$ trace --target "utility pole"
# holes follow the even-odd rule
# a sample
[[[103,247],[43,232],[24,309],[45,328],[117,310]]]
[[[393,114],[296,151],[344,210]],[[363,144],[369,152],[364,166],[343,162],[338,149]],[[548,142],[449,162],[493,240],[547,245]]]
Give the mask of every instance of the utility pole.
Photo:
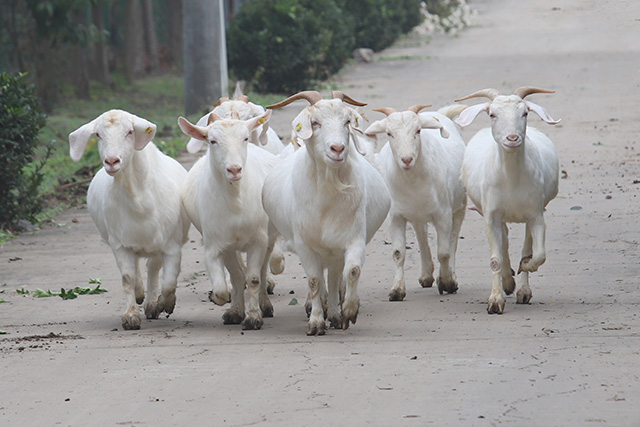
[[[222,0],[189,0],[183,2],[184,56],[184,80],[185,114],[190,115],[204,112],[207,108],[211,108],[221,96],[228,96],[228,80],[225,29],[224,9]]]

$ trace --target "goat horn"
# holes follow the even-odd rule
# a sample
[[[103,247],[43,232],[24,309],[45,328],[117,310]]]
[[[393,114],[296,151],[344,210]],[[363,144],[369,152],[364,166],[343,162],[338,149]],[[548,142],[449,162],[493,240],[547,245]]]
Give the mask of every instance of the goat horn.
[[[293,95],[286,99],[278,103],[270,105],[265,108],[270,109],[274,109],[283,107],[295,101],[300,99],[304,99],[308,101],[312,106],[323,98],[322,97],[319,92],[315,91],[304,91]]]
[[[364,106],[368,105],[366,103],[362,103],[354,100],[347,95],[340,91],[332,91],[332,98],[341,100],[352,105],[359,106]]]
[[[243,102],[248,103],[249,101],[249,97],[245,95],[240,95],[236,97],[236,100],[243,101]]]
[[[414,105],[408,108],[407,110],[413,112],[417,114],[423,109],[429,107],[433,106],[432,105],[426,104],[417,104],[419,105]]]
[[[495,97],[500,95],[500,92],[497,90],[492,88],[488,88],[473,93],[462,98],[456,99],[455,102],[458,102],[466,100],[471,98],[478,97],[486,97],[493,101]]]
[[[538,88],[528,86],[524,86],[519,88],[514,91],[514,94],[524,99],[527,96],[531,94],[540,93],[555,93],[555,91]]]
[[[388,116],[397,111],[393,108],[389,107],[382,107],[384,108],[374,109],[373,110],[373,111],[380,112]]]
[[[212,112],[209,115],[207,123],[207,126],[217,120],[222,120],[222,118],[218,115]]]
[[[231,100],[227,97],[220,97],[218,101],[214,106],[215,107],[216,107],[222,104],[222,103]]]
[[[231,118],[237,120],[241,119],[240,118],[239,113],[237,111],[233,110],[232,112],[231,110]]]

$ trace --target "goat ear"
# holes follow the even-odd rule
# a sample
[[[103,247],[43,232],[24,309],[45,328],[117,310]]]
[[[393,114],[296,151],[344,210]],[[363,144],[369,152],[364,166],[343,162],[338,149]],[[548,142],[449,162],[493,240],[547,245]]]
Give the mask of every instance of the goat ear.
[[[461,112],[459,116],[455,120],[456,123],[463,127],[469,125],[476,117],[479,113],[483,111],[488,113],[491,102],[486,103],[478,104],[470,106]]]
[[[370,125],[367,128],[364,132],[367,136],[371,137],[375,137],[375,135],[379,133],[386,132],[386,119],[382,119],[374,122]]]
[[[205,144],[207,140],[207,132],[205,127],[194,125],[187,120],[183,117],[179,117],[178,122],[180,128],[186,135],[191,137],[187,145],[187,151],[190,153],[197,153]]]
[[[76,162],[80,160],[88,144],[90,138],[96,132],[96,128],[99,118],[97,118],[86,124],[69,134],[70,156],[73,161]]]
[[[132,114],[133,118],[135,141],[134,146],[136,150],[141,150],[154,138],[157,129],[156,125],[145,119],[139,117]]]
[[[449,133],[444,127],[441,121],[435,116],[428,114],[418,114],[420,125],[422,129],[439,129],[440,133],[443,138],[449,138]]]
[[[258,131],[261,125],[261,129],[258,138],[257,136],[258,142],[262,145],[266,145],[268,141],[268,137],[267,132],[269,128],[269,121],[272,111],[268,110],[257,117],[251,119],[247,122],[252,135],[252,139],[255,143],[254,134]]]
[[[524,102],[527,107],[529,111],[532,111],[538,115],[544,121],[549,124],[555,125],[561,121],[559,120],[555,120],[547,113],[546,109],[532,102],[524,100]]]
[[[367,157],[375,153],[376,143],[377,142],[375,136],[370,136],[366,134],[359,128],[352,127],[350,130],[350,135],[356,149],[363,156]]]
[[[292,122],[293,129],[296,135],[303,140],[309,139],[313,134],[313,130],[311,124],[311,114],[308,108],[304,108]]]

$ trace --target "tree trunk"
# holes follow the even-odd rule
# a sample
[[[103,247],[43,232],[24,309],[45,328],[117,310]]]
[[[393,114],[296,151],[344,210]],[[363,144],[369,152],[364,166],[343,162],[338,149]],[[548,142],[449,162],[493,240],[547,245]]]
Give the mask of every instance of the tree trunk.
[[[142,13],[139,0],[129,0],[125,2],[125,17],[124,40],[125,62],[125,72],[128,80],[132,81],[144,74],[144,41]]]
[[[199,113],[211,106],[222,96],[228,96],[228,82],[225,35],[224,14],[222,0],[189,0],[183,3],[184,55],[184,73],[185,111],[187,115]]]
[[[183,4],[182,0],[168,0],[168,40],[169,38],[168,47],[168,60],[177,70],[182,70],[183,66]]]
[[[79,41],[69,47],[73,63],[73,83],[75,96],[80,99],[90,99],[89,73],[88,69],[89,67],[88,54],[84,42]],[[74,22],[79,27],[86,27],[87,25],[84,7],[79,7],[75,13]]]
[[[144,35],[146,59],[146,71],[151,74],[159,68],[158,44],[153,16],[153,6],[151,0],[142,0],[143,11]]]
[[[92,5],[92,19],[94,24],[98,30],[99,34],[98,40],[94,43],[95,61],[95,74],[96,80],[104,84],[110,84],[110,76],[107,45],[104,38],[104,22],[102,6],[99,2],[96,4]]]

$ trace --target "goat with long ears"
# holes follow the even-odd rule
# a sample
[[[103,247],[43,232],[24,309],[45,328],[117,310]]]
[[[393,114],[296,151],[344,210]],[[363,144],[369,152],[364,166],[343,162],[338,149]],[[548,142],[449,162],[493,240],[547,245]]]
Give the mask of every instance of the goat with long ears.
[[[491,127],[479,131],[468,143],[463,163],[461,175],[470,198],[483,216],[491,253],[490,264],[492,272],[492,290],[488,303],[488,312],[502,314],[505,304],[505,294],[512,294],[516,287],[509,259],[507,222],[526,223],[525,238],[519,270],[522,274],[520,287],[517,293],[517,303],[527,304],[531,300],[532,294],[529,284],[529,273],[536,271],[546,261],[545,244],[545,225],[543,214],[546,206],[558,193],[558,158],[553,144],[547,136],[536,129],[527,126],[528,112],[534,112],[549,124],[558,124],[543,107],[523,99],[529,95],[539,93],[554,93],[549,90],[526,86],[517,89],[513,95],[502,95],[495,89],[486,89],[475,92],[457,101],[478,97],[487,97],[491,102],[470,106],[462,112],[456,122],[462,126],[470,124],[481,111],[487,112],[491,119]]]

